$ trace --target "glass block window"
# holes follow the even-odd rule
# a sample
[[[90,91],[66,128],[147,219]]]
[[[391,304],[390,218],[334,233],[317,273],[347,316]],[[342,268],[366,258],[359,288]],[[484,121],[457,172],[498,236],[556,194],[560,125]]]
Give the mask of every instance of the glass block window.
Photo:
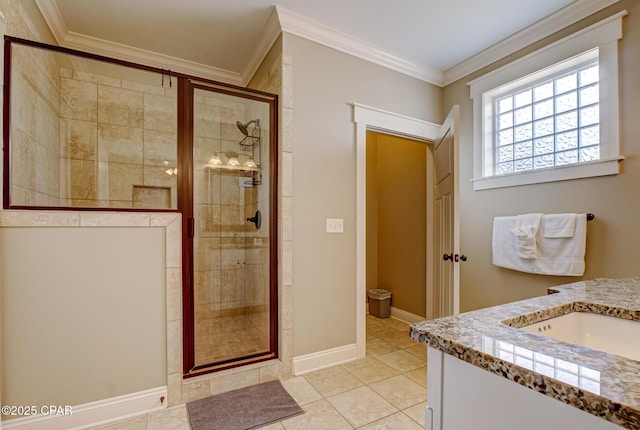
[[[495,175],[501,175],[593,161],[600,159],[599,76],[599,66],[597,60],[569,71],[507,94],[495,98]]]
[[[625,11],[604,19],[474,79],[468,83],[473,104],[473,189],[477,191],[498,188],[613,175],[619,174],[619,164],[625,157],[620,154],[619,123],[618,41],[622,39],[622,21]]]

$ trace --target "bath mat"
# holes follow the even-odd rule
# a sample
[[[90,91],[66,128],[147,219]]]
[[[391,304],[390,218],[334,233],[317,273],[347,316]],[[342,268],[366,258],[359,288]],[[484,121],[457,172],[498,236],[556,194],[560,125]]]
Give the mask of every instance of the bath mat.
[[[287,392],[278,380],[235,390],[187,403],[192,430],[245,430],[258,428],[305,412]]]

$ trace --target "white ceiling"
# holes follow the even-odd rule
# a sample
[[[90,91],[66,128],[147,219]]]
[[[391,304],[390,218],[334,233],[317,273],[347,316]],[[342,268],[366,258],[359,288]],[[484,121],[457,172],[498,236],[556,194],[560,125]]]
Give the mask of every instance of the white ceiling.
[[[190,62],[191,68],[210,68],[227,80],[242,82],[272,42],[274,22],[283,30],[319,40],[338,41],[336,47],[355,46],[362,57],[372,53],[373,57],[399,64],[411,74],[429,81],[438,81],[437,76],[468,60],[495,44],[559,11],[566,14],[569,9],[589,9],[612,0],[315,0],[35,0],[60,44],[109,54],[109,49],[122,51],[128,47],[165,55],[165,61],[181,59]]]

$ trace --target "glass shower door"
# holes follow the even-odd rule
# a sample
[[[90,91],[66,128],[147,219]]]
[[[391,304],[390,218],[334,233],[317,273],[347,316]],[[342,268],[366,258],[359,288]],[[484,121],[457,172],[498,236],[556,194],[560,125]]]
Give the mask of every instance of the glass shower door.
[[[193,369],[222,369],[276,357],[276,290],[273,238],[271,155],[274,106],[273,101],[216,91],[206,86],[193,86],[193,93],[193,249]]]

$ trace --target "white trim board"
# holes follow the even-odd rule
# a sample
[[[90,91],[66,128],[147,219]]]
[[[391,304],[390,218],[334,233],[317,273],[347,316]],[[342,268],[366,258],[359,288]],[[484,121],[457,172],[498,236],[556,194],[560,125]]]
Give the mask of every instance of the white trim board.
[[[86,429],[105,424],[165,409],[167,400],[167,386],[156,388],[79,405],[73,406],[69,415],[42,415],[30,416],[2,421],[2,430],[20,429],[27,430],[77,430]],[[164,405],[160,401],[160,397],[164,398]]]
[[[357,349],[355,344],[352,344],[300,356],[293,358],[293,374],[297,376],[314,371],[356,360],[359,358],[356,353]]]
[[[353,120],[356,125],[356,345],[358,358],[364,358],[366,354],[366,323],[365,319],[367,302],[366,297],[366,134],[367,130],[373,130],[388,134],[407,137],[424,141],[433,141],[439,133],[440,125],[414,118],[355,103],[353,103]]]

